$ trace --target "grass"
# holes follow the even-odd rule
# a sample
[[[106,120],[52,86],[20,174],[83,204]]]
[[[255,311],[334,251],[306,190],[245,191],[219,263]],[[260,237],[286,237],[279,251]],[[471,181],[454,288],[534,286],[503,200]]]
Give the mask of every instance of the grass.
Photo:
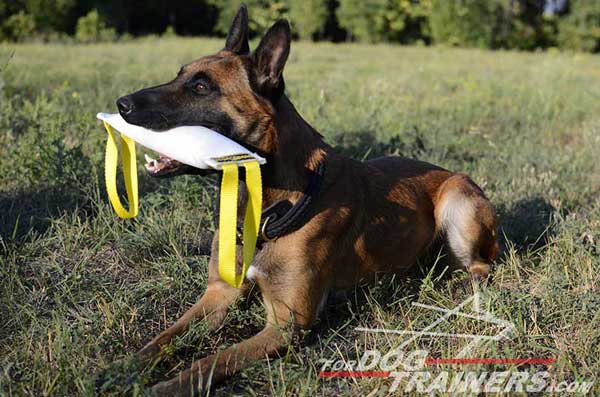
[[[198,321],[187,335],[176,339],[166,357],[156,366],[137,373],[121,361],[183,313],[201,295],[206,283],[207,243],[213,230],[214,180],[189,177],[157,182],[141,174],[141,215],[134,221],[119,221],[109,206],[101,179],[105,134],[94,116],[97,111],[113,110],[117,96],[172,78],[181,64],[222,47],[220,39],[143,39],[126,43],[83,46],[41,45],[0,45],[0,395],[94,395],[94,377],[103,370],[110,374],[102,394],[143,394],[152,383],[172,377],[196,359],[255,333],[261,328],[263,311],[257,298],[242,302],[232,310],[223,329],[211,333]],[[287,91],[301,113],[340,151],[360,159],[387,154],[414,156],[472,176],[482,186],[498,210],[503,250],[483,299],[485,307],[499,317],[515,323],[513,339],[482,346],[472,353],[476,357],[557,357],[548,370],[552,381],[592,380],[600,371],[600,196],[600,57],[557,53],[528,53],[432,48],[294,43],[286,71]],[[254,365],[212,391],[211,395],[384,395],[391,384],[387,379],[319,379],[321,359],[354,360],[369,348],[385,352],[398,346],[401,338],[356,332],[355,327],[417,329],[438,318],[412,301],[452,308],[470,294],[461,272],[443,276],[445,259],[423,263],[416,275],[402,280],[386,277],[331,300],[317,325],[281,359]],[[435,338],[419,340],[412,348],[426,348],[432,357],[453,357],[461,346],[457,341]],[[442,325],[442,330],[463,333],[484,331],[470,321],[456,318]],[[523,365],[518,369],[533,372],[546,367]],[[501,371],[507,366],[487,365],[483,369]]]

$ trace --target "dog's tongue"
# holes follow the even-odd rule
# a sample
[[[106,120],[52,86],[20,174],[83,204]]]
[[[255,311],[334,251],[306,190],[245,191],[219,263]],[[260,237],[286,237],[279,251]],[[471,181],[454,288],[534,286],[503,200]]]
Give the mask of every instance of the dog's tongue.
[[[181,163],[163,154],[159,154],[159,158],[155,159],[151,157],[147,154],[145,154],[145,158],[146,162],[145,167],[149,174],[153,176],[156,176],[164,174],[179,167]]]

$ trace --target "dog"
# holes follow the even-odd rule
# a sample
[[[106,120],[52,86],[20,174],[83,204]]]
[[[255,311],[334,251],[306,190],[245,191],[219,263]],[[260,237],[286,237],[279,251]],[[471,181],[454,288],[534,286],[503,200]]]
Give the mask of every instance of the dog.
[[[382,272],[404,273],[438,240],[442,239],[457,266],[469,272],[474,280],[487,279],[498,252],[495,210],[480,188],[466,175],[452,172],[422,161],[395,156],[384,157],[362,162],[338,154],[323,140],[322,136],[301,117],[285,94],[283,70],[290,51],[291,31],[287,21],[279,20],[266,33],[255,50],[251,53],[248,42],[248,16],[246,7],[241,5],[232,23],[224,49],[214,55],[200,58],[182,67],[174,80],[158,86],[144,89],[118,99],[117,106],[122,117],[130,123],[159,131],[185,125],[199,125],[211,128],[266,158],[267,162],[262,168],[264,190],[263,207],[285,202],[284,215],[302,202],[301,215],[275,236],[264,235],[243,285],[238,290],[220,279],[217,260],[218,231],[213,239],[207,288],[201,298],[170,327],[154,338],[136,356],[145,361],[153,359],[172,338],[185,330],[193,319],[202,319],[213,327],[221,326],[229,306],[256,285],[262,296],[266,313],[266,326],[259,333],[218,353],[198,360],[174,379],[154,385],[154,395],[194,395],[239,371],[251,361],[276,356],[286,348],[294,331],[311,328],[330,291],[349,288]],[[151,176],[163,177],[204,173],[162,155],[158,160],[151,160],[146,166]],[[242,249],[238,243],[238,259]]]

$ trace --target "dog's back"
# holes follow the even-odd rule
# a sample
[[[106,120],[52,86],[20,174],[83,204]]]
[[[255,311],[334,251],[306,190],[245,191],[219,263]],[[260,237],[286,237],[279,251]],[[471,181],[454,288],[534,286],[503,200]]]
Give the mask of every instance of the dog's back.
[[[336,211],[327,211],[329,215],[320,219],[329,236],[338,233],[339,239],[333,239],[330,248],[337,260],[343,271],[333,271],[336,287],[348,287],[376,272],[389,271],[402,273],[412,266],[416,261],[439,236],[444,239],[456,264],[480,278],[489,275],[489,264],[495,259],[497,252],[494,209],[477,185],[464,175],[455,173],[422,161],[394,156],[382,157],[362,163],[336,155],[334,161],[345,164],[333,167],[332,172],[339,174],[330,176],[336,183],[325,199]]]

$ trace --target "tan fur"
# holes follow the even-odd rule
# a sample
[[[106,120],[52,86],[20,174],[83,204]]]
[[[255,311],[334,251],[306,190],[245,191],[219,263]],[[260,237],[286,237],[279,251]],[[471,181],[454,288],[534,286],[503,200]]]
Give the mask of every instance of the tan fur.
[[[497,252],[494,209],[479,188],[466,176],[448,171],[427,163],[400,157],[387,157],[361,162],[341,156],[323,141],[318,133],[302,119],[285,95],[274,107],[252,92],[242,58],[223,51],[215,57],[201,59],[185,67],[185,73],[202,70],[219,82],[222,91],[221,110],[231,116],[242,135],[254,124],[259,123],[263,135],[256,145],[270,157],[263,171],[265,208],[281,198],[295,203],[307,187],[307,170],[315,170],[320,161],[326,164],[325,178],[319,198],[312,206],[309,221],[298,230],[265,244],[255,257],[251,280],[247,280],[241,289],[234,289],[219,279],[217,263],[217,235],[213,241],[207,290],[200,300],[173,325],[146,345],[138,355],[144,360],[152,359],[176,335],[184,331],[193,318],[205,318],[212,327],[220,326],[225,317],[227,308],[255,284],[262,295],[267,315],[265,328],[255,336],[196,362],[188,369],[169,381],[155,385],[155,395],[192,395],[237,372],[251,361],[276,355],[286,347],[293,330],[311,327],[330,289],[351,287],[379,272],[405,273],[440,235],[447,240],[460,266],[478,277],[486,277]]]

